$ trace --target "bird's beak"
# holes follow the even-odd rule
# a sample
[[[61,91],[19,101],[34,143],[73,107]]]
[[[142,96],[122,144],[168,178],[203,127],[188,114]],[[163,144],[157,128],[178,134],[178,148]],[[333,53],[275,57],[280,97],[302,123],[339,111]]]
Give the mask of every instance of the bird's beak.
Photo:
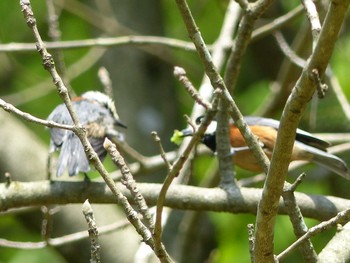
[[[191,128],[187,128],[182,130],[181,129],[182,137],[192,136],[193,134],[193,128],[189,127]]]
[[[126,129],[127,127],[124,123],[119,120],[116,120],[116,125]]]

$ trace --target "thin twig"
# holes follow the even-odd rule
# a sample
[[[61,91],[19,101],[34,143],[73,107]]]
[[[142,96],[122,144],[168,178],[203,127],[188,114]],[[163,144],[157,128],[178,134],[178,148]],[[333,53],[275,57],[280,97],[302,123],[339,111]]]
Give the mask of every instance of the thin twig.
[[[298,247],[304,242],[312,237],[329,229],[337,225],[338,224],[344,224],[350,221],[350,208],[339,213],[334,217],[315,226],[310,228],[307,232],[291,245],[281,253],[277,256],[278,260],[282,260],[283,258],[289,254]]]
[[[229,189],[236,186],[235,173],[234,166],[232,160],[231,144],[230,133],[229,121],[230,117],[228,113],[229,103],[225,100],[221,98],[219,104],[219,110],[217,116],[217,123],[216,134],[215,138],[217,147],[216,147],[218,159],[220,175],[220,186],[224,189]]]
[[[243,57],[245,53],[247,47],[250,42],[255,23],[257,19],[261,16],[270,5],[274,1],[270,0],[263,1],[257,1],[253,3],[249,3],[244,7],[244,11],[243,16],[240,23],[235,40],[228,58],[226,67],[224,77],[225,84],[230,93],[232,94],[236,84],[240,70],[241,65]]]
[[[206,115],[204,116],[203,120],[199,126],[197,132],[193,135],[184,151],[180,156],[174,163],[172,168],[169,172],[161,188],[157,202],[156,213],[156,217],[154,233],[154,240],[156,247],[160,246],[161,242],[162,230],[162,214],[164,207],[165,198],[168,190],[175,177],[178,175],[184,164],[191,152],[194,147],[199,141],[206,130],[208,126],[212,120],[216,112],[217,111],[208,111]],[[214,109],[216,108],[216,103],[215,100],[212,104]]]
[[[30,0],[21,0],[20,3],[22,12],[26,20],[27,25],[32,29],[34,36],[36,40],[36,47],[41,57],[43,66],[45,70],[49,72],[53,80],[53,82],[56,86],[59,94],[64,102],[71,117],[75,126],[74,129],[79,138],[82,137],[82,143],[84,140],[83,136],[87,142],[86,136],[84,136],[85,132],[80,124],[76,113],[74,110],[69,97],[67,89],[58,73],[57,73],[52,56],[47,50],[43,42],[37,27],[36,20],[33,11],[31,7]]]
[[[298,205],[295,197],[294,192],[296,188],[302,181],[302,179],[306,174],[301,174],[293,184],[285,183],[282,196],[291,222],[293,226],[295,236],[298,238],[303,235],[307,231],[307,227],[302,214]],[[306,240],[301,246],[301,253],[303,257],[305,262],[318,262],[317,255],[311,242],[311,240]]]
[[[11,173],[7,172],[5,172],[4,175],[6,181],[6,185],[9,186],[11,183],[12,182]]]
[[[232,43],[232,36],[233,36],[240,19],[241,9],[238,4],[234,1],[230,1],[227,8],[222,26],[218,37],[215,42],[211,51],[212,59],[213,63],[220,72],[226,61],[226,55],[227,47],[228,43]],[[207,101],[211,101],[213,97],[214,90],[210,80],[207,75],[204,75],[200,86],[198,91],[203,100]],[[194,154],[190,155],[188,160],[185,164],[179,175],[175,180],[175,182],[180,183],[186,183]],[[197,103],[194,103],[191,112],[190,120],[194,120],[198,117],[204,115],[205,111],[203,107]],[[189,140],[184,140],[184,143],[179,147],[179,152],[183,152]]]
[[[161,156],[169,172],[172,168],[172,164],[169,161],[166,156],[166,154],[163,147],[161,143],[161,141],[157,133],[158,132],[153,131],[152,133],[151,131],[151,134],[154,139],[157,144],[158,142],[160,152],[160,156]]]
[[[138,163],[140,167],[139,169],[143,171],[148,170],[152,170],[154,162],[153,160],[158,158],[150,157],[148,157],[143,155],[130,146],[127,142],[119,140],[115,138],[111,138],[111,141],[117,146],[118,150],[119,151],[127,155],[133,159]]]
[[[138,209],[145,220],[146,224],[151,232],[153,229],[153,221],[151,213],[149,211],[148,207],[144,198],[140,192],[134,179],[132,173],[131,175],[130,170],[126,164],[123,157],[122,157],[114,144],[107,138],[106,138],[104,143],[104,147],[110,155],[113,162],[117,165],[120,170],[122,174],[121,182],[123,183],[130,192],[133,197]]]
[[[255,239],[254,234],[255,236],[254,231],[254,225],[252,224],[248,224],[247,229],[248,227],[248,234],[249,248],[249,252],[251,260],[251,263],[255,262],[254,261],[254,247]]]
[[[51,39],[56,42],[60,41],[61,39],[61,31],[60,31],[58,15],[56,13],[55,4],[54,6],[53,0],[46,0],[47,9],[48,13],[48,34]],[[67,76],[67,72],[64,60],[64,56],[62,50],[58,49],[53,52],[55,59],[56,67],[59,73],[63,79],[66,86],[68,87],[70,95],[73,96],[75,95],[74,91],[69,87],[69,81]]]
[[[53,217],[52,217],[54,213],[55,213],[59,210],[56,208],[52,208],[49,206],[42,206],[41,209],[44,219],[43,217],[42,223],[41,234],[44,240],[48,243],[50,239],[52,231]]]
[[[88,200],[88,199],[83,203],[82,210],[84,216],[88,225],[88,230],[91,246],[91,256],[90,263],[97,263],[101,262],[100,255],[100,250],[101,248],[99,243],[98,236],[99,235],[98,231],[93,212],[92,208]]]
[[[5,111],[16,114],[25,120],[31,122],[38,124],[43,125],[50,128],[57,128],[64,129],[72,131],[74,131],[74,127],[75,126],[71,125],[62,124],[51,121],[44,120],[31,115],[31,114],[22,111],[18,109],[11,104],[10,103],[6,103],[4,100],[0,99],[0,107],[4,109]]]
[[[59,237],[54,238],[50,238],[46,241],[34,242],[28,242],[12,241],[4,239],[0,239],[0,247],[7,247],[23,249],[39,249],[48,246],[56,247],[80,241],[89,237],[88,233],[84,230],[79,232]],[[130,226],[130,222],[127,220],[124,220],[104,226],[99,227],[99,235],[110,233],[119,230],[123,229],[126,227]]]
[[[28,88],[21,87],[24,89],[13,94],[6,95],[2,96],[3,99],[11,103],[16,106],[27,103],[36,99],[46,96],[54,90],[48,89],[48,88],[52,83],[52,79],[48,78]],[[71,80],[76,78],[88,70],[105,54],[106,50],[101,48],[93,48],[87,52],[81,59],[79,59],[67,68],[67,77]]]
[[[326,75],[329,82],[339,103],[339,104],[348,120],[350,121],[350,105],[338,80],[334,74],[333,73],[331,67],[328,67],[326,71]]]
[[[256,29],[252,32],[251,40],[252,42],[281,29],[284,26],[288,24],[293,20],[300,16],[303,12],[303,10],[304,10],[302,5],[298,5],[298,6],[284,15],[281,16],[277,18],[269,23],[262,26]]]
[[[296,65],[301,68],[304,68],[306,64],[306,61],[297,55],[290,47],[283,36],[283,35],[280,31],[276,31],[273,35],[276,40],[278,44],[278,45],[283,53],[290,61]]]
[[[127,36],[108,38],[98,38],[66,41],[44,42],[45,46],[50,50],[60,50],[81,48],[92,47],[105,47],[126,46],[124,45],[133,46],[148,46],[146,45],[163,46],[178,49],[186,51],[196,51],[193,43],[171,38],[162,37],[156,36],[143,36],[131,35]],[[0,44],[0,52],[14,52],[35,51],[36,49],[34,43],[10,43],[8,44]]]
[[[183,85],[191,96],[198,104],[202,105],[205,109],[210,110],[212,107],[210,103],[206,101],[202,98],[186,75],[186,71],[183,68],[176,66],[174,68],[174,75]]]
[[[104,88],[104,93],[108,95],[111,98],[113,98],[113,90],[112,81],[109,74],[108,70],[104,67],[100,67],[98,71],[98,76]]]
[[[313,39],[312,44],[313,42],[313,51],[316,46],[321,30],[321,25],[315,3],[311,0],[302,0],[302,3],[306,11],[311,27],[312,35]]]

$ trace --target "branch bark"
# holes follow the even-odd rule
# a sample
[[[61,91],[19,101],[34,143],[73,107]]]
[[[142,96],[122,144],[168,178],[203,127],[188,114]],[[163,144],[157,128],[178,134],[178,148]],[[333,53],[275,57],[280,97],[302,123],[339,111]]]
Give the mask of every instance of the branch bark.
[[[280,127],[278,134],[276,143],[272,157],[270,169],[265,183],[257,215],[254,258],[255,262],[274,262],[273,244],[275,219],[278,211],[278,206],[284,183],[288,169],[291,153],[294,143],[295,134],[301,117],[307,104],[311,98],[315,90],[315,84],[312,80],[311,73],[313,69],[317,69],[320,75],[323,75],[327,66],[333,50],[350,1],[331,1],[317,44],[292,92],[283,111]]]
[[[117,202],[116,198],[110,191],[104,182],[91,182],[87,185],[85,182],[41,181],[24,183],[24,182],[13,181],[10,185],[3,183],[0,184],[0,213],[10,209],[28,206],[36,206],[57,204],[82,203],[87,199],[92,203],[108,204]],[[229,199],[225,190],[218,188],[205,188],[192,186],[178,185],[172,185],[168,190],[164,205],[175,209],[203,211],[212,211],[236,213],[248,213],[255,214],[257,210],[257,205],[261,198],[262,190],[257,188],[247,188],[243,187],[231,194]],[[303,215],[306,217],[322,220],[326,220],[334,216],[338,213],[350,207],[350,200],[330,196],[314,195],[295,192],[296,201]],[[144,197],[149,206],[154,206],[157,202],[158,197],[161,190],[162,184],[158,184],[138,183],[139,190]],[[117,183],[117,187],[121,189],[122,193],[132,202],[132,197],[129,191],[123,187],[122,183]],[[280,198],[277,205],[279,213],[286,214],[286,210],[282,199]]]

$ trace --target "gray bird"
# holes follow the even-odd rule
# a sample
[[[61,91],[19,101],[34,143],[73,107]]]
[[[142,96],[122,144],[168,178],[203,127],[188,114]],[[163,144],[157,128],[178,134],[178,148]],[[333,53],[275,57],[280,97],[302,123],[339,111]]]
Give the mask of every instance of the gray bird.
[[[112,99],[103,93],[96,91],[89,91],[71,100],[80,122],[86,129],[88,139],[101,161],[103,161],[107,153],[103,146],[103,143],[106,137],[111,139],[116,138],[123,141],[123,134],[118,131],[116,127],[121,127],[126,128],[126,126],[120,121],[116,111],[115,105]],[[72,131],[56,128],[50,128],[51,139],[50,146],[50,153],[60,150],[60,154],[58,159],[56,176],[60,176],[68,170],[69,177],[81,172],[86,173],[90,171],[90,166],[83,147],[78,137]],[[73,122],[67,109],[64,104],[60,104],[53,110],[47,119],[57,123],[71,125]]]

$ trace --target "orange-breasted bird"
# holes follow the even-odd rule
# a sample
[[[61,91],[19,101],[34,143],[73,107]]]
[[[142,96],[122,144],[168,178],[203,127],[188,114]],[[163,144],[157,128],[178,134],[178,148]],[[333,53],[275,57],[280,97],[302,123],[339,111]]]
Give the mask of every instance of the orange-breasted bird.
[[[350,176],[348,168],[346,164],[343,160],[336,156],[327,152],[327,147],[331,146],[329,143],[318,138],[307,132],[297,128],[297,131],[295,141],[291,157],[291,161],[300,160],[309,161],[322,166],[349,180],[350,180]],[[244,118],[252,132],[258,139],[264,151],[269,159],[271,158],[277,135],[278,129],[280,124],[279,121],[273,119],[258,117],[248,116]],[[230,139],[234,163],[242,168],[250,171],[261,172],[262,169],[256,160],[254,156],[247,146],[243,137],[239,130],[233,121],[231,120],[229,124],[230,132]],[[215,139],[217,125],[216,121],[212,121],[208,127],[201,141],[204,144],[214,152],[216,151],[216,137]],[[193,128],[189,128],[181,131],[178,136],[183,137],[193,135]],[[197,125],[200,124],[201,118],[200,116],[196,121]]]
[[[83,93],[80,97],[72,98],[72,105],[82,126],[86,129],[87,137],[93,148],[98,155],[101,161],[106,157],[106,151],[103,146],[104,139],[107,137],[111,139],[116,138],[123,141],[123,134],[118,131],[117,127],[127,128],[119,119],[113,100],[103,93],[96,91],[90,91]],[[81,172],[85,173],[90,171],[90,166],[83,147],[78,137],[72,131],[56,128],[50,128],[51,139],[50,146],[50,153],[60,149],[60,154],[58,159],[56,176],[60,176],[67,170],[70,177]],[[73,122],[65,104],[60,104],[53,110],[47,119],[58,123],[72,125]]]

